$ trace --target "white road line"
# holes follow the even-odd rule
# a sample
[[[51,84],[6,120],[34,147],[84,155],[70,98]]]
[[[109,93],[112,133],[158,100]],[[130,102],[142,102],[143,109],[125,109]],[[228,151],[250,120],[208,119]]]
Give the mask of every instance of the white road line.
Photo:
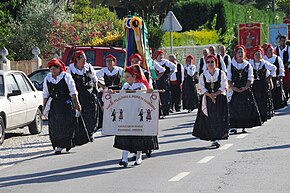
[[[241,134],[236,137],[237,139],[241,139],[247,136],[249,134]]]
[[[207,163],[208,162],[216,156],[207,156],[205,157],[196,163]]]
[[[225,150],[232,146],[234,144],[227,144],[223,145],[223,146],[218,149],[220,150]]]
[[[179,181],[190,173],[191,172],[182,172],[180,173],[169,180],[167,181],[171,181],[175,182]]]

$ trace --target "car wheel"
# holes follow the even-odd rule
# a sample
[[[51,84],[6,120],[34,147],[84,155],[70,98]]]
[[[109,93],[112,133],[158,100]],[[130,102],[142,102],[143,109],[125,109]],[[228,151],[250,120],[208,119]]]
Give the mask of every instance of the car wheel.
[[[1,116],[0,117],[0,145],[4,142],[5,136],[5,127],[4,122]]]
[[[30,134],[37,134],[41,133],[43,124],[41,111],[38,108],[34,121],[33,119],[33,123],[32,121],[28,126]]]

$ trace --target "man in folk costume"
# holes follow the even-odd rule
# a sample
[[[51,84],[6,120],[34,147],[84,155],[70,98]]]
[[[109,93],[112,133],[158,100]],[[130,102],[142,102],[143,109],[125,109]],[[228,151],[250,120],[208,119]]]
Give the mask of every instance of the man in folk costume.
[[[229,56],[226,52],[226,47],[224,45],[220,45],[219,48],[220,55],[223,59],[223,60],[227,68],[228,66],[231,62],[231,59],[230,54]]]
[[[267,44],[264,51],[265,53],[264,59],[272,64],[276,66],[276,77],[274,77],[272,78],[273,84],[273,88],[271,92],[273,100],[274,106],[274,110],[280,109],[286,106],[287,106],[286,96],[285,95],[282,82],[284,82],[282,80],[285,75],[285,70],[283,62],[281,58],[275,54],[274,53],[274,49],[272,45],[271,44]]]
[[[277,56],[279,56],[282,60],[284,65],[285,75],[283,78],[283,86],[287,99],[288,100],[290,92],[290,56],[290,50],[289,46],[286,45],[286,36],[282,35],[279,39],[279,46],[276,47],[276,52]]]
[[[154,58],[155,58],[154,62],[166,69],[164,73],[163,72],[161,78],[160,76],[160,72],[157,71],[158,77],[157,82],[156,80],[157,88],[161,90],[165,90],[165,92],[161,92],[160,94],[161,104],[161,111],[160,116],[161,114],[161,118],[165,118],[165,116],[169,115],[170,107],[171,90],[170,89],[170,76],[176,69],[176,65],[175,65],[171,62],[168,60],[164,58],[164,52],[161,50],[156,50]]]
[[[205,60],[208,54],[209,54],[209,50],[206,48],[204,48],[202,52],[203,52],[203,57],[199,59],[197,66],[196,72],[197,70],[198,74],[199,76],[202,72],[203,73],[204,70],[206,70],[206,64]]]
[[[97,78],[104,78],[105,84],[106,85],[102,85],[100,82],[99,84],[102,89],[107,88],[115,90],[120,90],[121,88],[121,78],[123,74],[123,68],[116,66],[117,62],[116,58],[111,54],[110,54],[105,57],[106,63],[106,67],[103,67],[100,71],[96,73]],[[100,92],[98,96],[98,98],[100,102],[100,104],[98,108],[99,112],[98,124],[98,128],[102,128],[103,116],[103,111],[101,106],[103,105],[102,98],[102,92]]]
[[[205,140],[212,141],[212,145],[219,149],[220,145],[218,140],[224,140],[228,139],[229,123],[229,111],[228,104],[226,96],[227,81],[227,77],[224,71],[223,71],[218,68],[218,59],[213,55],[207,55],[206,62],[207,68],[201,75],[199,79],[199,86],[201,90],[202,103],[199,107],[197,117],[195,122],[193,131],[193,135],[200,138],[201,140]]]
[[[64,147],[68,151],[74,146],[73,141],[74,134],[76,126],[75,109],[78,111],[81,111],[81,107],[77,96],[78,94],[75,84],[74,80],[70,74],[66,72],[65,65],[63,62],[56,58],[55,58],[48,62],[48,67],[50,71],[45,78],[43,84],[43,104],[44,110],[43,114],[48,117],[49,136],[56,155],[61,153]]]
[[[209,48],[209,52],[212,56],[213,55],[218,58],[219,66],[217,67],[227,73],[227,66],[226,66],[222,56],[216,53],[216,49],[215,46],[210,46]]]
[[[173,107],[174,107],[176,112],[179,112],[181,108],[181,85],[184,79],[184,70],[183,65],[177,62],[176,57],[174,54],[170,54],[169,57],[169,61],[171,61],[175,66],[176,64],[176,70],[172,73],[170,77],[171,95],[171,112],[173,112]]]
[[[92,65],[86,62],[86,56],[83,50],[74,52],[72,60],[73,63],[70,64],[67,70],[67,72],[71,74],[76,84],[77,92],[78,90],[79,95],[78,95],[80,103],[82,107],[82,112],[80,116],[77,121],[78,124],[76,130],[74,140],[75,145],[81,145],[93,140],[93,134],[97,128],[97,102],[98,104],[97,97],[98,92],[97,89],[97,84],[98,80],[96,76],[96,73]]]

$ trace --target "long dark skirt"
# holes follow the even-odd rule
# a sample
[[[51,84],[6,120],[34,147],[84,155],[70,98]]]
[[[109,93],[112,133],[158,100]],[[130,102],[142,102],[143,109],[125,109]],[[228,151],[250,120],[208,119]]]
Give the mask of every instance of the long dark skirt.
[[[267,99],[267,118],[270,119],[274,116],[274,106],[272,96],[271,91],[268,91],[267,96],[268,96]]]
[[[280,82],[277,77],[273,77],[272,79],[273,81],[273,85],[274,87],[272,91],[271,90],[272,98],[273,98],[274,110],[280,109],[286,106],[287,106],[287,102],[285,93],[283,87]]]
[[[260,115],[256,101],[252,92],[250,89],[247,90],[241,93],[238,93],[234,91],[231,100],[229,104],[230,118],[230,127],[233,128],[249,128],[257,126],[258,126],[262,125]]]
[[[76,123],[75,112],[73,108],[72,102],[71,100],[59,99],[53,99],[51,103],[51,107],[49,113],[48,119],[49,135],[53,148],[57,147],[66,148],[71,148],[74,146],[73,142],[74,132],[76,127]]]
[[[182,87],[182,99],[183,109],[192,110],[198,107],[198,99],[196,87],[196,82],[191,79],[193,78],[185,78]]]
[[[268,91],[269,89],[268,84],[266,80],[255,80],[253,84],[252,90],[256,101],[257,103],[258,109],[260,113],[261,120],[264,122],[267,121],[268,117]]]
[[[161,115],[169,115],[170,107],[171,96],[170,87],[169,79],[167,75],[163,75],[160,79],[156,81],[157,87],[157,88],[161,90],[165,90],[165,92],[161,92],[160,95],[160,100],[161,104],[160,107]]]
[[[159,149],[157,137],[155,136],[115,136],[115,138],[114,147],[123,150],[127,150],[131,152],[131,153],[135,153],[138,151],[146,152],[150,150],[155,150]]]
[[[77,127],[75,133],[74,141],[75,145],[82,145],[89,142],[93,140],[92,138],[97,126],[97,98],[95,94],[90,92],[85,89],[84,90],[77,92],[79,93],[78,97],[79,97],[80,104],[82,108],[81,115],[82,116],[78,118],[77,123]]]
[[[219,140],[224,140],[228,139],[229,125],[229,117],[228,104],[226,96],[222,95],[218,95],[216,99],[216,103],[214,104],[210,98],[206,96],[207,106],[208,116],[207,116],[202,112],[201,107],[203,105],[199,105],[199,107],[197,117],[194,126],[193,130],[192,135],[197,137],[201,139],[202,140],[212,140],[210,141]]]

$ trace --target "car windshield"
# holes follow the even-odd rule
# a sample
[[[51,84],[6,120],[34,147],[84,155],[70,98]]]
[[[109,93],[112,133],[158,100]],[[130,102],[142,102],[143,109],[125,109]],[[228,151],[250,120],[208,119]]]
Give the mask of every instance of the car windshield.
[[[86,60],[88,64],[89,63],[93,65],[95,64],[95,60],[96,52],[95,50],[86,50],[84,51],[87,58]],[[70,66],[69,65],[71,62],[72,57],[74,52],[74,50],[70,51],[70,52],[68,56],[68,58],[66,62],[66,66]]]
[[[4,96],[4,86],[3,77],[4,76],[0,75],[0,96]]]
[[[33,82],[36,82],[40,84],[42,84],[45,77],[46,77],[49,72],[48,68],[47,70],[43,70],[39,71],[38,72],[33,74],[30,76],[29,75],[29,79]]]

